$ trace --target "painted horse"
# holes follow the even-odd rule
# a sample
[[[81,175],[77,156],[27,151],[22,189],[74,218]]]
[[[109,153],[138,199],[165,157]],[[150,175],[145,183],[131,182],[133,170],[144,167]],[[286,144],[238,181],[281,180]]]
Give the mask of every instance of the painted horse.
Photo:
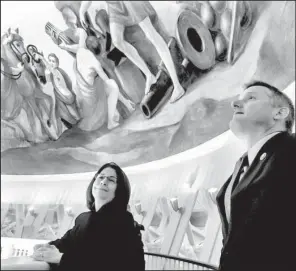
[[[36,58],[36,54],[41,54],[43,57],[43,52],[39,52],[36,46],[31,44],[29,45],[28,45],[26,49],[28,54],[29,55],[31,60],[30,63],[31,68],[35,75],[37,77],[41,84],[45,85],[47,83],[46,74],[45,69],[46,71],[46,65],[38,58]]]
[[[21,129],[22,140],[34,143],[39,143],[50,139],[55,141],[58,137],[54,128],[51,124],[50,117],[50,112],[52,109],[52,99],[42,91],[42,86],[33,72],[29,63],[30,59],[25,49],[23,39],[19,34],[18,29],[14,30],[9,29],[1,38],[1,124],[3,123],[16,131]]]
[[[43,92],[48,95],[52,98],[52,109],[50,115],[51,123],[54,127],[56,131],[58,137],[66,130],[66,126],[62,122],[57,109],[58,105],[56,95],[54,89],[54,87],[52,83],[51,76],[44,61],[44,55],[42,51],[39,52],[36,46],[31,44],[27,46],[27,51],[32,61],[31,62],[31,67],[36,76],[42,85],[43,87]]]

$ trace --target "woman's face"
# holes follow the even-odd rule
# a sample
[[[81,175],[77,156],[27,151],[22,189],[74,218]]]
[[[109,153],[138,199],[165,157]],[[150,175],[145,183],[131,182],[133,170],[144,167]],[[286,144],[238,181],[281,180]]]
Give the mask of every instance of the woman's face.
[[[117,176],[115,170],[112,168],[104,168],[99,174],[93,184],[92,190],[92,194],[96,201],[97,200],[103,200],[107,202],[109,202],[113,200],[115,196],[115,192],[117,187]]]

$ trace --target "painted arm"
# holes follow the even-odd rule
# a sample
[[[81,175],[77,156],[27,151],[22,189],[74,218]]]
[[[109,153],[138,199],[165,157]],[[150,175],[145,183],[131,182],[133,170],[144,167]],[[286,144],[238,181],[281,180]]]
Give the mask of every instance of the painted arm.
[[[90,6],[91,6],[92,2],[93,1],[81,1],[81,7],[80,5],[79,15],[81,24],[85,30],[87,28],[87,24],[85,20],[85,14]]]
[[[79,48],[86,48],[86,40],[88,36],[87,35],[86,31],[84,29],[80,28],[79,31]]]
[[[59,45],[60,48],[74,53],[76,54],[79,48],[86,48],[86,44],[85,44],[87,36],[87,35],[86,31],[82,28],[78,28],[79,34],[79,43],[70,45],[68,45],[63,42]]]
[[[99,60],[93,55],[93,59],[94,65],[93,65],[95,70],[101,79],[106,83],[108,83],[109,80],[113,80],[109,78],[106,73],[105,73]]]
[[[68,45],[63,42],[59,45],[60,48],[70,52],[72,52],[76,54],[79,48],[79,44]]]

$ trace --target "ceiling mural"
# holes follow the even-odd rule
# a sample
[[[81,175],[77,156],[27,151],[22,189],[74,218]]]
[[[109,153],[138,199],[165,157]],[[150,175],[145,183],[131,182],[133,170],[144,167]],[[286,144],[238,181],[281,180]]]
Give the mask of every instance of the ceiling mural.
[[[295,2],[281,1],[142,1],[76,1],[24,2],[13,8],[8,2],[2,5],[1,20],[1,174],[60,174],[95,171],[104,163],[113,161],[124,167],[136,165],[164,158],[193,148],[225,132],[232,117],[231,101],[242,91],[245,84],[253,80],[265,81],[283,90],[295,79]]]

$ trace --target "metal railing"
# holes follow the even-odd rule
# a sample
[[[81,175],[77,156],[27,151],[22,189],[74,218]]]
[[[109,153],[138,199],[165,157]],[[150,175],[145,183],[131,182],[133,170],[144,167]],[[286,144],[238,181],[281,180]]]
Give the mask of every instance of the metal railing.
[[[145,270],[218,270],[218,267],[214,266],[201,262],[174,256],[166,255],[162,254],[145,252],[145,257],[146,265]]]

